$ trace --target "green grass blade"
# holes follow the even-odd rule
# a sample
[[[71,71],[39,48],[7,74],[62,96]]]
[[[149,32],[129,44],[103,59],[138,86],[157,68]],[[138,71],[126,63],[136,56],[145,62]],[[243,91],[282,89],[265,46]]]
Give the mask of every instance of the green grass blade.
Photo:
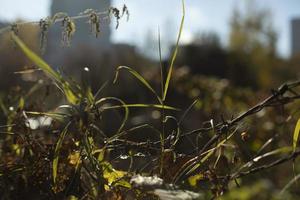
[[[152,126],[148,124],[141,124],[143,125],[136,126],[127,130],[125,130],[121,132],[119,133],[121,134],[115,135],[113,136],[108,139],[107,144],[111,143],[112,142],[116,139],[121,137],[126,136],[139,129],[148,128],[155,132],[158,136],[159,135],[162,133],[159,130]],[[141,132],[142,134],[142,131]]]
[[[299,139],[300,127],[300,118],[299,118],[296,125],[294,132],[293,139],[293,149],[295,152],[297,145],[297,143]]]
[[[67,99],[71,104],[77,104],[79,101],[80,95],[76,95],[73,91],[70,84],[68,82],[64,81],[60,75],[60,74],[55,71],[41,58],[27,47],[23,41],[17,36],[13,33],[12,34],[12,38],[20,48],[27,57],[38,67],[44,71],[50,78],[54,79],[57,84],[62,86],[65,96]]]
[[[180,125],[185,118],[186,116],[194,106],[195,104],[199,102],[199,100],[195,100],[185,111],[181,117],[178,123]]]
[[[27,111],[24,113],[34,115],[42,115],[53,118],[54,119],[62,122],[66,119],[64,118],[70,117],[72,116],[64,113],[54,112],[39,112]]]
[[[25,55],[41,69],[48,75],[52,78],[59,82],[61,81],[61,79],[58,73],[56,72],[42,59],[27,47],[20,38],[13,33],[12,34],[12,38],[21,49]]]
[[[147,108],[156,108],[170,110],[174,110],[179,111],[180,109],[173,107],[165,105],[155,104],[125,104],[125,105],[109,106],[104,107],[101,109],[106,110],[111,109],[122,108],[126,106],[126,107],[131,108],[138,108],[142,107]]]
[[[118,98],[114,97],[106,97],[104,98],[103,98],[99,100],[95,103],[96,106],[100,106],[98,105],[102,104],[107,101],[116,101],[120,103],[122,105],[116,106],[115,107],[115,108],[113,107],[115,106],[111,106],[111,110],[112,109],[118,108],[124,108],[125,113],[121,124],[118,130],[117,134],[119,134],[122,130],[124,127],[126,122],[127,122],[129,115],[129,111],[128,107],[125,102]],[[100,109],[105,110],[105,109],[101,107]]]
[[[172,73],[175,60],[177,56],[178,49],[179,43],[181,36],[183,28],[185,15],[185,9],[184,0],[182,0],[182,17],[179,31],[176,44],[175,49],[172,56],[171,62],[167,76],[166,81],[164,85],[164,90],[162,100],[165,101],[167,94],[170,81]]]
[[[161,94],[162,98],[164,94],[164,80],[163,67],[162,60],[161,45],[161,40],[160,33],[160,29],[158,29],[158,43],[159,57],[160,67],[161,83]]]
[[[54,186],[56,184],[57,172],[58,163],[59,159],[59,154],[63,141],[63,140],[65,137],[68,131],[68,128],[71,123],[72,122],[69,122],[61,133],[56,144],[54,155],[54,158],[52,164],[52,173]]]
[[[161,104],[162,104],[162,100],[161,99],[154,89],[151,86],[138,72],[131,68],[126,66],[119,66],[116,71],[115,77],[113,82],[115,83],[117,80],[119,75],[119,71],[123,69],[129,72],[130,73],[135,77],[147,88],[153,93]]]
[[[67,99],[69,103],[74,104],[78,104],[79,102],[79,98],[80,100],[81,96],[80,94],[76,95],[71,88],[72,87],[68,84],[70,83],[64,82],[63,83],[63,89],[65,96]]]

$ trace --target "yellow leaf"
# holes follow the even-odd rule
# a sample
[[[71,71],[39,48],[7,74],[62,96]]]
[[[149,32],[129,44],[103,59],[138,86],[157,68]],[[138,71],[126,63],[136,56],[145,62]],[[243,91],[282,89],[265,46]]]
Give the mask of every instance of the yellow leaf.
[[[196,187],[198,181],[203,180],[204,179],[204,175],[202,174],[197,174],[193,176],[190,176],[188,179],[189,184],[193,187]]]
[[[106,162],[103,162],[103,176],[107,181],[109,186],[111,185],[115,186],[117,185],[129,188],[131,187],[131,184],[122,178],[127,174],[127,172],[116,170],[112,167],[110,163]],[[109,187],[105,187],[106,190],[109,190]]]
[[[297,146],[298,138],[299,140],[300,126],[300,118],[299,118],[296,125],[294,132],[293,139],[293,150],[295,151]]]
[[[77,165],[80,161],[80,153],[79,152],[75,152],[73,153],[68,156],[69,162],[71,165]]]

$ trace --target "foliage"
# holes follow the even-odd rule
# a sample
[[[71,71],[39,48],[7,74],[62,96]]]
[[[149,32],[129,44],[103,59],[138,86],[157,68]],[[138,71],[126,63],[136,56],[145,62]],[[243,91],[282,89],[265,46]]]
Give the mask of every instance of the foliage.
[[[233,88],[229,80],[209,78],[204,76],[191,74],[187,67],[175,68],[175,63],[185,15],[183,3],[183,15],[176,45],[168,68],[164,69],[161,62],[161,68],[148,74],[148,78],[132,67],[120,66],[116,70],[113,82],[102,87],[94,93],[89,84],[80,84],[52,68],[22,41],[15,30],[10,35],[15,44],[39,70],[48,77],[42,77],[26,94],[21,92],[1,98],[0,105],[3,112],[4,124],[0,126],[1,133],[0,148],[0,191],[3,199],[160,199],[184,195],[190,198],[207,199],[261,199],[298,198],[300,193],[294,190],[293,185],[299,176],[288,182],[293,176],[293,170],[285,170],[293,165],[288,161],[293,161],[296,173],[299,167],[295,159],[300,155],[298,146],[299,136],[299,98],[300,81],[288,82],[275,89],[269,94],[254,92],[250,89],[239,87]],[[145,103],[133,102],[119,97],[106,95],[103,88],[108,87],[110,91],[116,84],[123,85],[121,72],[127,72],[152,95]],[[64,33],[68,40],[73,33],[73,18],[61,13],[50,20],[64,20]],[[89,17],[92,31],[97,38],[99,27],[99,16],[93,11],[86,11],[82,16]],[[121,15],[119,10],[111,9],[109,13],[115,16],[117,21],[124,14],[128,13],[127,8],[123,8]],[[44,28],[42,35],[48,31],[44,21],[39,26]],[[134,91],[136,96],[146,94]],[[282,193],[277,191],[283,187]],[[131,86],[125,85],[124,90]],[[162,90],[157,92],[156,87]]]
[[[259,86],[264,87],[271,87],[269,86],[275,82],[272,82],[272,70],[277,67],[276,64],[278,61],[276,49],[277,39],[278,36],[272,23],[272,14],[269,9],[264,8],[260,8],[256,5],[254,1],[250,2],[249,0],[245,6],[244,12],[237,9],[234,10],[231,19],[231,29],[229,41],[229,49],[240,54],[244,54],[251,59],[249,59],[251,63],[248,63],[249,67],[254,73],[257,78]]]

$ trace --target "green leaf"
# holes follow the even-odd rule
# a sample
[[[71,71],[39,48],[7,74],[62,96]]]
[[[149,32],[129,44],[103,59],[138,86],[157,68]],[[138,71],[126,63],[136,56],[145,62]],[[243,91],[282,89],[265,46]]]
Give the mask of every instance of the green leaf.
[[[175,60],[177,56],[178,49],[179,43],[181,36],[183,28],[184,21],[185,15],[185,9],[184,0],[182,0],[182,17],[179,31],[176,44],[175,49],[172,56],[171,62],[167,76],[166,81],[164,86],[164,90],[162,99],[164,102],[166,98],[169,85],[172,73]]]
[[[68,128],[71,123],[72,122],[69,122],[61,133],[56,144],[54,155],[54,158],[52,164],[52,169],[53,183],[56,184],[57,172],[58,163],[59,159],[59,155],[60,151],[63,141],[63,140],[65,137],[68,131]]]
[[[115,77],[113,82],[115,83],[117,80],[119,75],[119,71],[122,69],[123,69],[127,71],[133,75],[135,77],[147,88],[153,93],[161,104],[162,104],[162,101],[158,94],[156,92],[151,86],[138,72],[131,68],[126,66],[119,66],[116,71]]]
[[[297,143],[299,139],[300,127],[300,118],[299,118],[296,125],[294,132],[293,139],[293,149],[295,152],[297,145]]]

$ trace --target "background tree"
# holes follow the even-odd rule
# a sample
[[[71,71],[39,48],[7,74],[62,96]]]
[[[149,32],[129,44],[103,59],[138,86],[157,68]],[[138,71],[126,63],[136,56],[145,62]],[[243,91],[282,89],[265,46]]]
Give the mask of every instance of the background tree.
[[[245,5],[244,12],[236,7],[233,12],[230,22],[229,50],[236,53],[240,54],[244,54],[249,60],[248,65],[243,67],[249,68],[255,76],[257,80],[257,85],[264,87],[269,87],[272,83],[271,74],[278,60],[276,49],[277,40],[278,36],[272,23],[272,15],[271,11],[267,8],[258,7],[255,3],[255,1],[248,1]]]

